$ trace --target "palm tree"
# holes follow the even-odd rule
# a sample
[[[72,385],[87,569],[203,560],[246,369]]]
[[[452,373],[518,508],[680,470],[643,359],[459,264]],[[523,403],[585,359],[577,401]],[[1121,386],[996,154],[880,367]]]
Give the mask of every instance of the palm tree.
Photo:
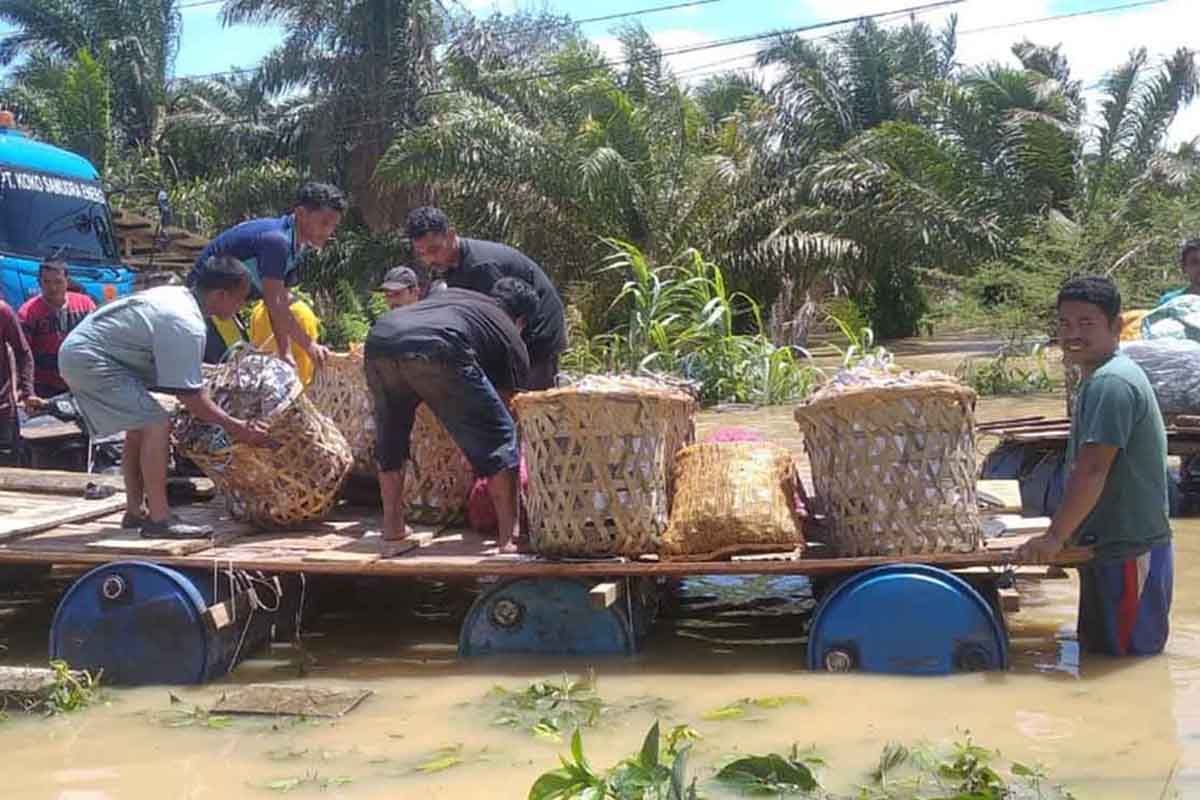
[[[132,144],[149,144],[157,140],[164,120],[164,106],[178,48],[181,26],[178,0],[140,0],[136,2],[114,3],[103,0],[75,0],[65,3],[54,0],[0,0],[0,19],[15,29],[0,38],[0,65],[11,65],[32,58],[47,59],[55,63],[69,62],[81,51],[88,51],[105,67],[112,85],[112,106],[117,123]]]
[[[419,101],[434,85],[437,73],[432,50],[441,40],[445,16],[431,0],[226,0],[221,17],[226,25],[269,22],[282,25],[286,31],[283,43],[265,57],[259,68],[256,85],[264,97],[281,97],[304,93],[310,134],[305,160],[313,174],[331,176],[348,187],[357,206],[373,228],[388,227],[403,213],[406,198],[381,197],[372,184],[375,165],[394,135],[419,123],[424,118]]]

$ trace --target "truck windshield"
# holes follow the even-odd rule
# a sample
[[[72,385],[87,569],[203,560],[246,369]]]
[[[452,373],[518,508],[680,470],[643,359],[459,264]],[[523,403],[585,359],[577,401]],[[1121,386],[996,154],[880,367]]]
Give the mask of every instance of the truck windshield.
[[[113,261],[118,256],[110,227],[108,209],[99,183],[0,165],[0,251],[41,259],[53,257],[72,259]]]

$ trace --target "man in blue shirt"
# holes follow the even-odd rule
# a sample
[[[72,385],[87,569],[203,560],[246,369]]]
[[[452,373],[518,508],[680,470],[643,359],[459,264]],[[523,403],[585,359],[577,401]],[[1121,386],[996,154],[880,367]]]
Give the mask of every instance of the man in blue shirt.
[[[1162,295],[1155,305],[1160,306],[1185,294],[1195,294],[1200,295],[1200,237],[1186,240],[1180,250],[1180,263],[1182,271],[1190,284],[1186,287],[1170,291]]]
[[[231,256],[241,261],[248,269],[251,279],[250,300],[263,299],[268,312],[276,348],[280,358],[295,366],[290,346],[293,341],[317,364],[322,363],[327,350],[310,338],[290,310],[290,288],[300,282],[299,258],[306,247],[320,249],[327,243],[347,207],[347,202],[341,191],[332,185],[309,182],[300,187],[292,212],[281,217],[250,220],[225,231],[211,241],[197,259],[186,283],[193,288],[213,256]],[[207,322],[207,338],[204,359],[206,363],[219,363],[228,345],[211,318]]]

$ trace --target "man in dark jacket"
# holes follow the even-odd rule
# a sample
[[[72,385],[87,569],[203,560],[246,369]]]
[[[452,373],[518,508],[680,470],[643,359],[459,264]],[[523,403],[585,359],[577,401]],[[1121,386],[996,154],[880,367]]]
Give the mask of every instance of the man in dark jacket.
[[[504,244],[460,237],[443,212],[438,208],[422,207],[409,212],[406,228],[416,256],[431,268],[444,271],[445,282],[451,288],[465,288],[488,295],[498,280],[507,277],[518,278],[533,288],[537,295],[537,308],[522,333],[530,358],[529,390],[545,389],[555,386],[559,356],[566,346],[566,327],[563,303],[556,289],[540,266],[522,253]]]
[[[519,518],[517,470],[520,458],[515,425],[504,400],[528,381],[529,360],[520,332],[537,308],[537,297],[531,286],[515,278],[504,278],[496,282],[491,296],[450,287],[420,302],[385,313],[373,326],[365,344],[365,375],[372,394],[377,433],[376,454],[384,513],[384,539],[403,539],[409,532],[405,524],[404,493],[404,468],[410,454],[411,433],[418,403],[426,403],[464,453],[478,476],[486,477],[499,524],[498,544],[501,552],[515,552]]]

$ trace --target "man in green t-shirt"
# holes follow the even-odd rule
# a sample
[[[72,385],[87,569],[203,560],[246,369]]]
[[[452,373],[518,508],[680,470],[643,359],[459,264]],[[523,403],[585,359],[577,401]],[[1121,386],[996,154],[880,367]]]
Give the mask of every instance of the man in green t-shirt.
[[[1152,387],[1140,366],[1118,351],[1120,328],[1120,294],[1108,278],[1082,277],[1066,282],[1057,296],[1059,339],[1067,359],[1080,366],[1083,376],[1073,414],[1067,452],[1070,470],[1063,500],[1046,533],[1025,543],[1017,552],[1018,561],[1043,562],[1058,553],[1068,542],[1093,547],[1093,560],[1080,568],[1079,641],[1082,649],[1114,655],[1147,655],[1161,652],[1166,643],[1173,584],[1173,556],[1168,514],[1165,429]]]
[[[1194,238],[1185,241],[1180,250],[1180,266],[1189,283],[1186,287],[1166,292],[1158,300],[1155,306],[1159,306],[1186,294],[1195,294],[1200,295],[1200,238]]]

